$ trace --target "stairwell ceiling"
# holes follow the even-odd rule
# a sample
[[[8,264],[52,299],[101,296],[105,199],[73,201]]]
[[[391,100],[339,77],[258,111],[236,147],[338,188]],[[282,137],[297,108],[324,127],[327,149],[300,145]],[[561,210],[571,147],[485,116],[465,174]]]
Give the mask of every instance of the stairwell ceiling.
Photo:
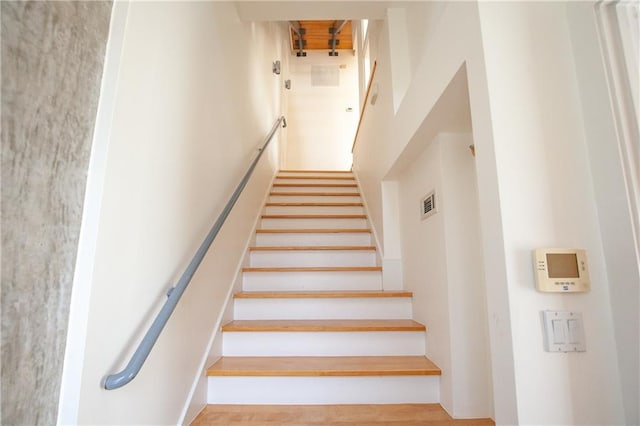
[[[334,27],[336,21],[332,20],[303,20],[298,22],[301,28],[305,30],[304,39],[305,43],[304,50],[326,50],[330,49],[330,40],[333,38],[330,32],[330,28]],[[347,21],[336,37],[337,42],[336,50],[349,50],[353,49],[353,38],[351,21]],[[290,29],[292,50],[296,51],[296,43],[298,38],[293,29]]]

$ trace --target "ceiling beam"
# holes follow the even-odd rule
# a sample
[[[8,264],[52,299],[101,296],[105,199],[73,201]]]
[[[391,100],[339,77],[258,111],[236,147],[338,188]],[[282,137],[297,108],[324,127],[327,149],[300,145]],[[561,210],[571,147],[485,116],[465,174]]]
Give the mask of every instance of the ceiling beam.
[[[306,41],[304,40],[305,30],[301,25],[299,21],[289,21],[289,25],[291,29],[297,35],[297,39],[292,47],[297,48],[296,56],[301,57],[307,56],[305,51],[304,53],[304,48]]]
[[[343,28],[348,21],[346,20],[336,20],[333,24],[329,29],[329,33],[331,37],[329,41],[329,45],[330,49],[329,56],[338,56],[338,52],[336,51],[336,47],[339,43],[339,40],[337,40],[337,36]]]

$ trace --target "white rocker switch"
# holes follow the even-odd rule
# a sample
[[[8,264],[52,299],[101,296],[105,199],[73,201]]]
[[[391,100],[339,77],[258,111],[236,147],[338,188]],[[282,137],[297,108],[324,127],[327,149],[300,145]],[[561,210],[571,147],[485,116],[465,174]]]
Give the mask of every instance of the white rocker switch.
[[[545,350],[549,352],[582,352],[586,351],[586,347],[581,313],[576,312],[558,311],[542,311],[543,321],[543,328],[545,340]]]

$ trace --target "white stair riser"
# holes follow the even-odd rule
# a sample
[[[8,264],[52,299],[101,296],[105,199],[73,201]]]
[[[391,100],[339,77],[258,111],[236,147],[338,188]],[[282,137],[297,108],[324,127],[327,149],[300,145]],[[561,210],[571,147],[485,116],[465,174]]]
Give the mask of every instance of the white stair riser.
[[[269,202],[306,202],[310,203],[331,202],[363,202],[357,193],[356,195],[341,196],[331,195],[270,195]],[[355,191],[343,191],[346,193],[357,192]],[[330,191],[333,192],[343,192],[341,191]]]
[[[377,271],[352,271],[344,272],[336,271],[324,272],[243,272],[243,291],[290,291],[313,290],[325,291],[344,290],[382,290],[381,272]]]
[[[288,215],[297,214],[313,214],[334,215],[357,214],[364,214],[364,208],[361,206],[266,206],[265,213],[270,215],[277,214],[284,214]]]
[[[261,227],[264,229],[345,229],[358,229],[367,228],[367,223],[366,219],[336,218],[314,218],[294,219],[288,218],[284,219],[274,218],[261,219]]]
[[[376,266],[376,253],[372,250],[359,251],[353,250],[342,250],[299,251],[300,250],[288,251],[252,251],[250,257],[250,265],[254,267],[282,267],[293,266],[308,267],[321,267],[362,266]]]
[[[380,356],[425,355],[425,333],[417,331],[383,331],[351,332],[223,332],[223,356]]]
[[[371,234],[367,232],[360,232],[356,233],[296,233],[260,233],[256,234],[256,245],[261,246],[335,246],[345,245],[352,246],[371,245]]]
[[[320,178],[308,179],[293,177],[279,177],[273,182],[276,184],[288,183],[303,184],[325,184],[329,185],[338,184],[354,184],[356,180],[352,179],[338,179]]]
[[[210,377],[208,383],[208,404],[390,404],[413,403],[439,403],[439,376],[358,376],[356,377]]]
[[[329,192],[358,192],[357,187],[349,186],[284,186],[275,186],[271,189],[275,192],[316,192],[320,193]]]
[[[239,320],[268,320],[293,319],[412,319],[412,313],[411,298],[384,298],[316,298],[284,299],[247,299],[239,298],[234,300],[234,319]]]

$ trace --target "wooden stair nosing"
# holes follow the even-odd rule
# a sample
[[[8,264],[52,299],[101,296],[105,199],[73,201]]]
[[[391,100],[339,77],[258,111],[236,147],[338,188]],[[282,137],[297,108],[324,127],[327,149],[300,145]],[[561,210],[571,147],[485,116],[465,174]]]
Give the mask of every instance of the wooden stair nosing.
[[[427,331],[424,325],[412,320],[396,319],[377,320],[373,319],[368,319],[364,320],[235,320],[223,325],[222,332],[372,332],[376,331],[389,332],[404,332]]]
[[[260,217],[263,219],[365,219],[368,217],[363,214],[299,214],[265,214]]]
[[[316,175],[294,176],[285,176],[277,175],[275,179],[289,179],[312,180],[355,180],[355,177],[351,176],[320,176]]]
[[[273,377],[284,376],[406,376],[441,375],[441,370],[425,356],[376,356],[314,357],[222,357],[207,370],[207,376],[269,376]]]
[[[352,171],[350,170],[343,170],[345,171],[339,170],[281,170],[277,173],[352,173]]]
[[[269,196],[347,196],[360,197],[360,192],[307,192],[309,191],[303,192],[278,192],[272,191]]]
[[[414,294],[409,291],[376,291],[362,290],[360,291],[280,291],[270,292],[266,291],[254,292],[245,292],[235,293],[233,297],[237,299],[312,299],[335,298],[411,298]]]
[[[267,273],[276,272],[377,272],[382,271],[382,267],[378,266],[357,266],[359,267],[350,266],[348,267],[245,267],[241,270],[244,272],[269,272]]]
[[[280,207],[362,207],[365,205],[363,203],[353,202],[319,202],[315,203],[307,202],[268,202],[264,205],[267,207],[279,206]]]
[[[371,233],[371,228],[331,228],[323,229],[324,228],[317,229],[293,229],[259,228],[261,229],[256,229],[256,233],[278,233],[282,234],[293,233],[306,233],[310,234],[319,233]]]
[[[358,185],[354,183],[352,184],[348,184],[326,183],[274,183],[272,187],[316,187],[339,188],[354,188]]]
[[[251,246],[248,251],[375,251],[377,247],[373,246]]]
[[[495,422],[489,418],[454,419],[437,403],[409,403],[397,404],[352,404],[330,405],[283,405],[211,404],[207,405],[190,426],[227,426],[272,425],[287,426],[314,425],[335,426],[392,425],[473,426],[495,426]]]

